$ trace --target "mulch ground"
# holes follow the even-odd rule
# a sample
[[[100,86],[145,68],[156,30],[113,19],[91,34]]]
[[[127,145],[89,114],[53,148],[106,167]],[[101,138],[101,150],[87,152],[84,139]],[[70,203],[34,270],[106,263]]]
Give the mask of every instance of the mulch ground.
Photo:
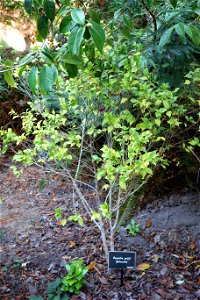
[[[120,270],[110,271],[107,267],[98,230],[94,226],[87,216],[84,217],[85,225],[81,228],[77,223],[67,222],[66,226],[61,226],[54,216],[56,207],[61,207],[66,217],[72,215],[72,190],[70,184],[57,176],[47,178],[34,167],[26,168],[21,178],[16,178],[9,169],[10,163],[8,158],[1,162],[0,171],[0,199],[1,203],[0,238],[1,247],[0,284],[0,299],[6,300],[19,299],[29,299],[30,295],[41,295],[46,299],[45,291],[49,282],[66,275],[65,265],[78,258],[83,259],[85,265],[90,265],[90,270],[86,276],[87,282],[80,295],[69,295],[70,299],[106,299],[115,300],[119,299],[156,300],[168,299],[179,300],[195,300],[200,299],[200,261],[199,250],[193,237],[180,228],[173,228],[169,230],[151,229],[151,221],[145,224],[143,230],[138,238],[131,237],[126,230],[120,230],[116,237],[116,250],[136,251],[137,255],[136,270],[127,270],[124,279],[124,285],[120,287]],[[91,190],[84,190],[92,198],[93,196]],[[76,207],[81,211],[82,207]]]

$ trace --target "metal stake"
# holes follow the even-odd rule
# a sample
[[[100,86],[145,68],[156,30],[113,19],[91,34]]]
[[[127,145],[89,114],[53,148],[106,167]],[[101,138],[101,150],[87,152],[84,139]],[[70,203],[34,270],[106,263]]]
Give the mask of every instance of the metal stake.
[[[124,277],[124,273],[122,268],[121,270],[121,288],[123,285]]]

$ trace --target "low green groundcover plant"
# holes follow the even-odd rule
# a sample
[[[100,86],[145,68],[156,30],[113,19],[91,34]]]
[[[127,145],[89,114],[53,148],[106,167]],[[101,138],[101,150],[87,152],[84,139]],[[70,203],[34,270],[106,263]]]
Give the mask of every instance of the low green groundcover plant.
[[[136,222],[133,218],[130,223],[126,228],[129,232],[129,234],[134,235],[132,236],[137,236],[141,231],[141,225],[137,223]]]
[[[67,274],[66,276],[62,278],[58,278],[54,281],[48,284],[47,290],[46,291],[47,299],[50,300],[66,300],[70,299],[67,293],[75,294],[79,294],[81,289],[86,281],[84,277],[88,271],[88,267],[83,264],[83,260],[75,260],[70,264],[66,265]],[[29,300],[42,300],[45,299],[41,296],[31,295]]]

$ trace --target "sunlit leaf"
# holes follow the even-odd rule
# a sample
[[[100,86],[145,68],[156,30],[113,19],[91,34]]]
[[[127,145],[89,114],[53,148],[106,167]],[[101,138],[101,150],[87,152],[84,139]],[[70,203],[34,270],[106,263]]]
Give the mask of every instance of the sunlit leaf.
[[[137,270],[142,271],[148,270],[150,268],[150,264],[146,263],[141,263],[143,264],[139,264],[137,267]]]
[[[84,11],[78,8],[76,8],[72,10],[71,15],[72,18],[74,22],[80,25],[84,25],[85,23],[85,18]]]
[[[18,87],[17,86],[17,85],[15,81],[12,72],[13,74],[12,68],[13,64],[10,60],[6,60],[5,62],[5,66],[8,66],[6,67],[11,68],[11,70],[5,71],[4,72],[4,78],[8,85],[14,88]]]
[[[74,55],[79,56],[80,52],[80,47],[83,40],[84,33],[85,31],[85,27],[80,27],[76,26],[72,31],[69,36],[68,41],[68,47],[71,54]]]

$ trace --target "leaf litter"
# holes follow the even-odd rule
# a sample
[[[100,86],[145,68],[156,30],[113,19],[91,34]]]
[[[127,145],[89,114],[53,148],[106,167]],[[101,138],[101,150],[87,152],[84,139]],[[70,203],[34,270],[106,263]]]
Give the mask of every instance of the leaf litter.
[[[57,176],[53,176],[46,180],[43,175],[34,167],[28,167],[20,178],[16,178],[7,167],[0,167],[0,197],[5,200],[1,202],[1,236],[0,241],[1,245],[0,290],[0,296],[2,300],[27,299],[32,294],[45,296],[45,291],[49,282],[66,275],[65,265],[78,258],[83,259],[85,264],[89,266],[89,271],[87,277],[87,282],[80,295],[72,295],[69,299],[80,299],[95,300],[106,299],[115,300],[122,299],[151,300],[170,299],[179,300],[183,299],[192,300],[200,299],[200,261],[198,240],[189,232],[187,227],[176,226],[166,230],[162,228],[162,218],[159,225],[154,225],[156,214],[152,214],[153,209],[161,214],[163,207],[157,207],[157,202],[151,204],[151,215],[143,210],[136,213],[137,222],[141,221],[140,216],[146,215],[147,219],[144,218],[143,231],[136,237],[130,236],[125,229],[120,230],[116,238],[116,250],[123,251],[137,251],[137,266],[135,270],[127,270],[125,275],[124,286],[120,288],[120,270],[108,270],[102,250],[100,237],[93,224],[85,217],[85,227],[80,227],[76,222],[67,222],[65,226],[59,225],[54,217],[54,208],[61,207],[67,219],[72,213],[72,198],[73,192],[69,183],[62,180]],[[46,184],[41,188],[41,183],[44,179]]]

